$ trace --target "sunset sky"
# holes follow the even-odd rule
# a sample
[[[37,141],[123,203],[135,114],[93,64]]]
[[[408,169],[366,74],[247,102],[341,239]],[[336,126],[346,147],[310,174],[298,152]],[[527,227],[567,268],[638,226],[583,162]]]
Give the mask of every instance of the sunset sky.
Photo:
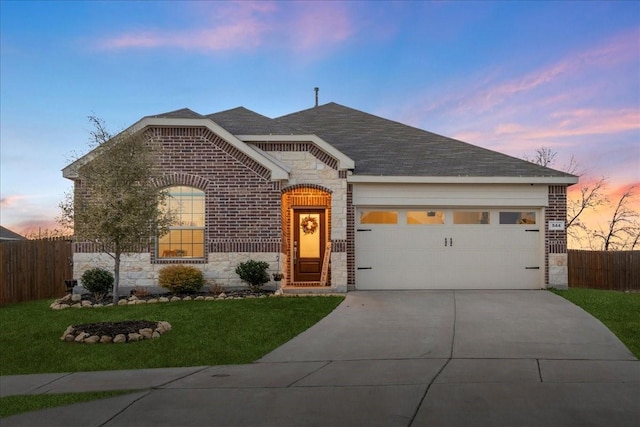
[[[314,106],[314,87],[320,87],[320,103],[334,102],[519,157],[530,156],[542,145],[558,152],[555,168],[562,168],[572,156],[581,164],[582,183],[605,176],[612,199],[640,179],[640,1],[537,2],[231,2],[1,1],[0,6],[0,96],[1,225],[23,234],[56,226],[57,206],[70,184],[59,172],[75,154],[86,151],[89,129],[88,114],[100,116],[113,132],[127,127],[142,117],[187,107],[203,115],[242,106],[272,118]],[[589,221],[605,218],[609,214],[604,209]]]

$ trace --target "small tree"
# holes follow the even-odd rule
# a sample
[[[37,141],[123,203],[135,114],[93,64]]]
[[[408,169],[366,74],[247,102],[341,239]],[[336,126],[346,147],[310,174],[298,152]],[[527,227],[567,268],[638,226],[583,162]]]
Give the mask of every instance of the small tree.
[[[162,210],[161,206],[169,195],[155,187],[152,180],[156,177],[158,149],[143,131],[135,133],[127,130],[113,137],[105,128],[103,121],[93,115],[88,118],[95,128],[91,133],[90,148],[94,149],[87,155],[78,159],[72,165],[77,176],[73,197],[67,196],[60,206],[62,213],[59,221],[63,224],[73,223],[76,237],[95,243],[114,260],[114,273],[113,302],[117,303],[120,278],[120,263],[122,253],[138,251],[142,248],[146,248],[153,237],[165,234],[173,219],[171,213]]]

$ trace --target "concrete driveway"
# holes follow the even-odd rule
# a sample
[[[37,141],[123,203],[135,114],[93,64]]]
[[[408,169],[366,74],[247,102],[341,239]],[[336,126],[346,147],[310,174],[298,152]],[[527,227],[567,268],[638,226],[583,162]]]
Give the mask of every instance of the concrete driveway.
[[[597,320],[562,298],[545,291],[402,291],[394,292],[352,292],[336,310],[313,327],[251,365],[201,367],[152,370],[1,377],[0,394],[45,393],[94,389],[152,388],[151,390],[116,398],[31,413],[1,420],[3,427],[16,425],[149,426],[203,425],[284,426],[600,426],[640,426],[640,363],[623,344]]]

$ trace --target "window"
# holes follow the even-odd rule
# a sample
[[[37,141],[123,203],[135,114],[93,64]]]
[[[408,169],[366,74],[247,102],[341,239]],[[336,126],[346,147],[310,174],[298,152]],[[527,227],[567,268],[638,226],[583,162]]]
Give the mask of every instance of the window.
[[[489,224],[490,220],[489,213],[488,211],[454,211],[453,216],[453,220],[454,224]]]
[[[445,223],[445,215],[443,211],[407,211],[407,224],[412,224],[431,225],[436,224],[440,225]]]
[[[204,258],[205,199],[204,192],[195,188],[184,186],[175,186],[167,188],[169,196],[164,207],[174,214],[176,218],[168,233],[158,239],[157,255],[158,259],[169,258]]]
[[[536,224],[536,212],[499,212],[499,220],[500,224]]]
[[[398,212],[394,211],[360,211],[360,224],[398,224]]]

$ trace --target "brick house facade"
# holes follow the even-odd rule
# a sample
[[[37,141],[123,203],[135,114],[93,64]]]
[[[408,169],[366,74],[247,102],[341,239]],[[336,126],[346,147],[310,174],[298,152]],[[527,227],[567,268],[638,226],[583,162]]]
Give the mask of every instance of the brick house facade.
[[[205,116],[186,110],[146,117],[131,127],[132,131],[145,132],[152,141],[162,146],[160,162],[161,177],[154,183],[160,189],[172,188],[191,189],[203,198],[203,249],[194,256],[175,238],[163,252],[161,239],[137,253],[124,254],[121,265],[121,284],[123,288],[156,286],[158,270],[167,265],[179,263],[192,264],[201,269],[209,281],[227,287],[244,286],[234,271],[237,263],[251,259],[267,261],[270,273],[284,273],[284,280],[270,285],[279,287],[338,292],[367,288],[367,284],[359,282],[359,272],[373,267],[360,267],[357,262],[366,258],[367,250],[358,238],[363,229],[358,223],[366,212],[390,211],[409,216],[421,205],[428,214],[437,209],[453,217],[459,205],[468,211],[473,205],[463,199],[481,185],[496,185],[502,195],[499,202],[490,201],[491,215],[498,219],[500,203],[508,207],[509,212],[534,211],[539,226],[544,224],[540,276],[532,282],[537,287],[566,286],[566,232],[548,230],[548,220],[564,220],[566,216],[566,186],[577,181],[575,177],[492,152],[488,155],[498,168],[491,171],[474,166],[465,177],[451,175],[451,159],[441,159],[446,169],[429,164],[421,169],[420,155],[410,152],[405,155],[397,144],[407,140],[406,150],[442,150],[433,144],[450,143],[457,162],[472,164],[476,156],[475,147],[416,129],[331,103],[278,119],[270,119],[242,108]],[[111,268],[111,258],[98,252],[91,243],[75,242],[74,273],[78,278],[86,269],[97,266]],[[460,201],[437,201],[430,195],[443,185],[449,185],[460,194]],[[371,185],[386,185],[380,202],[374,202],[363,195]],[[394,196],[410,187],[416,193],[397,206]],[[505,195],[521,194],[523,190],[533,193],[527,200],[505,201]],[[74,163],[63,170],[64,177],[74,179]],[[384,139],[375,140],[389,128],[394,146]],[[451,218],[441,224],[454,227]],[[380,170],[375,169],[375,161],[381,162]],[[433,156],[423,154],[424,163]],[[388,283],[390,289],[404,287]],[[380,240],[369,244],[378,247]]]

